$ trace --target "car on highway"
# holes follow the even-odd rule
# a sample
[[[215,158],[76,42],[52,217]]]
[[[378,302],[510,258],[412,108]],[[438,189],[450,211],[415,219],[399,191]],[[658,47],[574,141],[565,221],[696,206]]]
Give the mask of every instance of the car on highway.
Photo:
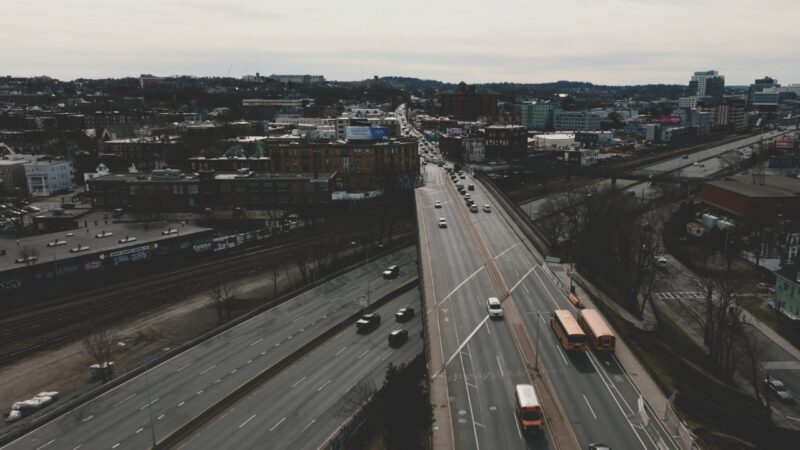
[[[434,206],[436,208],[442,208],[442,204],[441,201],[435,201]]]
[[[473,184],[469,184],[468,186],[468,190],[473,191],[475,190],[475,186]]]
[[[771,377],[767,377],[765,381],[767,388],[783,402],[789,404],[795,403],[795,399],[793,397],[791,393],[782,382],[777,379]]]
[[[395,314],[395,320],[398,322],[406,322],[412,319],[415,313],[414,309],[410,307],[405,307],[398,310]]]
[[[612,449],[608,446],[604,444],[600,443],[590,443],[588,447],[589,450],[610,450]]]
[[[479,211],[477,205],[473,204],[469,206],[469,208],[470,212],[474,213],[478,213]]]
[[[408,331],[404,329],[398,329],[392,331],[389,335],[388,340],[390,347],[397,347],[401,346],[408,341]]]
[[[490,318],[503,318],[503,312],[501,304],[498,298],[494,297],[489,297],[487,301],[487,308],[488,314]]]
[[[392,265],[388,267],[387,268],[387,269],[383,271],[382,275],[384,279],[392,279],[396,278],[399,274],[399,266],[397,265]]]
[[[381,321],[380,314],[372,313],[362,315],[360,319],[356,323],[357,330],[360,332],[367,332],[373,330],[379,326]]]
[[[447,228],[448,224],[447,225],[447,221],[445,218],[441,218],[438,220],[438,224],[439,228]]]
[[[487,213],[490,213],[491,211],[491,206],[492,205],[487,204],[483,205],[483,211]]]
[[[704,163],[696,162],[694,162],[693,165],[699,167],[705,167]]]

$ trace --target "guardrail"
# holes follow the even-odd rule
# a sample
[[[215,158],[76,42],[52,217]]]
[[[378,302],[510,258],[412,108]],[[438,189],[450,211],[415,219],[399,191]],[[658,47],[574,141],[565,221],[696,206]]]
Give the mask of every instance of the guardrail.
[[[146,371],[184,352],[197,345],[287,301],[303,293],[314,289],[321,285],[361,266],[364,262],[360,261],[330,274],[314,282],[291,291],[273,301],[251,311],[168,351],[163,353],[118,377],[81,395],[39,415],[0,436],[0,446],[5,445],[13,441],[82,405],[142,374]],[[388,255],[401,249],[388,249],[370,256],[369,260],[374,260]]]
[[[168,435],[157,443],[156,449],[169,448],[175,447],[184,439],[200,428],[210,420],[235,404],[240,400],[281,371],[337,334],[353,323],[366,311],[371,311],[381,306],[397,296],[417,286],[419,279],[416,277],[373,302],[370,306],[351,315],[311,340],[292,353],[256,375],[205,410],[192,418],[182,426]]]

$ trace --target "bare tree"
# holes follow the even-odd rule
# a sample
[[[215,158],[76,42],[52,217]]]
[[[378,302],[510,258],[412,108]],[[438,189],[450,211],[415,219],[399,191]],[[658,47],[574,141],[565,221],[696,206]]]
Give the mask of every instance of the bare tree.
[[[728,279],[714,280],[706,280],[702,282],[706,295],[704,317],[702,324],[704,344],[712,361],[725,379],[731,380],[741,355],[737,350],[737,337],[740,333],[742,307],[732,298],[735,291],[732,281]]]
[[[108,330],[95,330],[84,339],[83,343],[85,351],[91,359],[93,364],[97,364],[98,368],[97,372],[100,376],[103,382],[109,381],[113,377],[112,354],[112,346],[114,339],[112,333]]]
[[[766,348],[765,337],[761,335],[752,325],[740,322],[737,350],[741,353],[742,357],[741,362],[741,371],[751,386],[755,394],[757,399],[764,409],[765,415],[769,415],[771,407],[768,389],[764,381],[767,375],[761,366],[760,361],[764,356],[764,352]]]
[[[26,265],[30,265],[35,263],[39,256],[39,252],[35,247],[25,246],[20,248],[18,252],[18,258],[22,259]]]
[[[232,305],[236,295],[236,289],[230,282],[222,282],[211,288],[208,294],[209,301],[213,304],[218,314],[219,323],[223,324],[225,320],[224,317],[225,312],[227,315],[227,320],[231,320]]]

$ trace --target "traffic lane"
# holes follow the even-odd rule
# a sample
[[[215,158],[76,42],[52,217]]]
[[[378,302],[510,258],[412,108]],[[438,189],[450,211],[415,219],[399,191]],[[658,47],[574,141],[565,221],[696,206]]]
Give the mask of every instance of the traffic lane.
[[[759,331],[756,335],[761,349],[759,360],[763,369],[772,377],[784,383],[795,398],[795,404],[784,403],[775,394],[770,392],[771,404],[783,417],[785,426],[797,429],[800,425],[800,387],[800,363],[776,343]],[[745,367],[745,371],[750,370]]]
[[[389,331],[402,327],[409,329],[409,341],[399,349],[405,349],[405,353],[397,352],[409,360],[422,350],[421,331],[421,322],[418,315],[405,324],[398,324],[393,319],[393,315],[401,306],[416,306],[419,302],[419,293],[413,290],[389,302],[376,311],[385,319],[376,329],[367,334],[358,334],[354,328],[347,329],[279,374],[222,414],[220,418],[193,436],[186,444],[186,448],[252,448],[258,445],[268,444],[269,448],[282,448],[296,438],[313,421],[315,425],[323,412],[352,390],[353,386],[377,370],[382,374],[396,350],[388,346],[387,339]],[[341,424],[346,417],[339,417]]]
[[[134,426],[142,421],[142,414],[150,414],[134,404],[147,396],[148,385],[153,408],[163,408],[169,401],[182,394],[188,399],[206,392],[202,387],[221,379],[215,384],[222,384],[222,378],[210,378],[218,374],[209,372],[216,370],[222,374],[225,382],[232,379],[223,375],[231,367],[251,366],[246,361],[255,360],[264,355],[253,351],[265,349],[255,349],[244,355],[232,348],[234,342],[252,335],[255,331],[264,330],[262,321],[273,323],[273,315],[284,315],[284,310],[293,309],[296,315],[321,306],[333,312],[333,316],[345,316],[346,310],[336,314],[337,304],[326,306],[322,298],[304,304],[303,300],[317,295],[314,291],[310,291],[221,334],[154,368],[145,376],[135,378],[10,444],[8,448],[23,448],[58,438],[60,442],[79,441],[75,445],[96,439],[117,441],[129,434],[137,434],[138,427]],[[186,417],[190,412],[190,408],[184,408],[179,415],[169,414],[169,420],[176,420],[180,416]],[[259,339],[245,339],[239,346],[246,349]],[[170,405],[176,409],[184,406],[180,401]],[[170,426],[165,424],[156,429],[170,430]],[[416,257],[416,253],[406,250],[407,255]],[[379,292],[388,290],[388,286],[381,286]],[[158,417],[167,412],[156,410]],[[302,304],[301,308],[294,307],[295,302]],[[288,323],[283,328],[299,325]],[[379,281],[378,285],[391,283]],[[224,360],[228,364],[218,364]],[[298,330],[304,328],[301,323]],[[315,321],[309,316],[309,321]]]

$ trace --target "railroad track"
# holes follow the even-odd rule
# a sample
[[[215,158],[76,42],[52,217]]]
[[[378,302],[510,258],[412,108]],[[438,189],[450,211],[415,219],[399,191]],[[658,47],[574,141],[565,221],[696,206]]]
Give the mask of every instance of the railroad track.
[[[283,242],[270,247],[251,248],[211,261],[206,261],[158,275],[130,281],[80,294],[71,295],[58,303],[28,310],[0,320],[0,367],[10,364],[35,353],[81,339],[99,326],[106,326],[159,306],[173,302],[180,298],[209,289],[217,283],[234,279],[272,265],[277,261],[285,261],[300,251],[310,251],[342,233],[332,233],[320,236],[300,238]],[[397,237],[398,243],[411,234],[405,232]],[[340,252],[347,249],[336,249]]]

